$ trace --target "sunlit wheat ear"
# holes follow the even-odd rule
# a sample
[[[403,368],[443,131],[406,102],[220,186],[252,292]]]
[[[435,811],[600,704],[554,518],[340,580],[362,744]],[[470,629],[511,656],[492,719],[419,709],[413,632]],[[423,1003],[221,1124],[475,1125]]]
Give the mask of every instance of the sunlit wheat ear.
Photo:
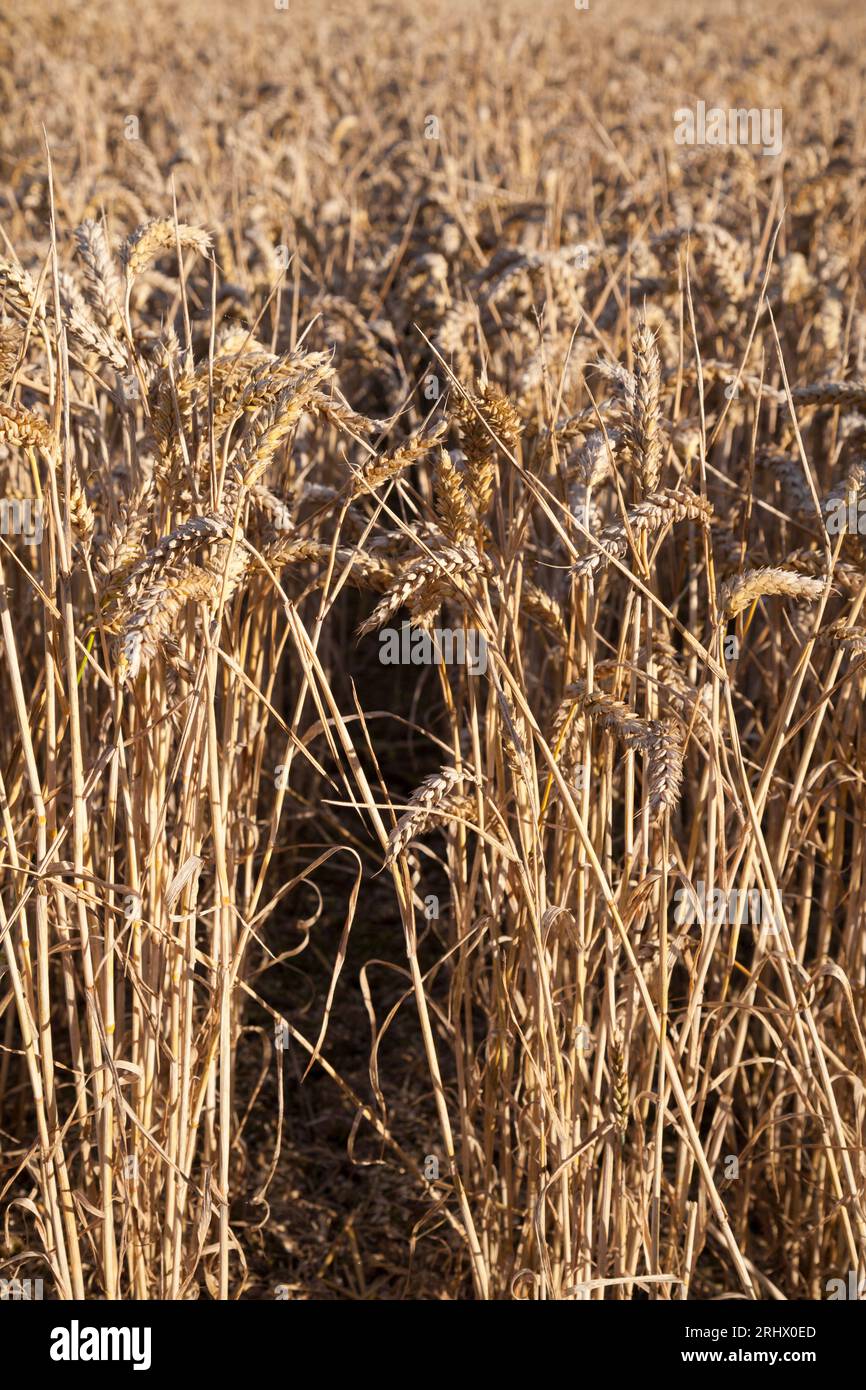
[[[514,408],[503,393],[491,384],[487,384],[479,392],[470,394],[469,398],[457,397],[455,412],[459,421],[466,460],[466,479],[469,492],[479,517],[486,513],[492,499],[496,475],[498,445],[513,453],[520,436],[523,426]]]
[[[610,1061],[609,1066],[611,1105],[615,1126],[624,1140],[628,1127],[630,1098],[627,1072],[625,1065],[624,1047],[622,1039],[614,1035],[610,1043]]]
[[[333,375],[329,364],[320,354],[311,363],[306,365],[273,399],[269,399],[251,418],[241,439],[232,451],[229,460],[229,473],[223,501],[224,509],[228,511],[237,505],[244,491],[254,486],[261,478],[277,450],[294,432],[305,413],[311,409],[329,414],[329,406],[318,387]]]
[[[385,862],[386,866],[390,865],[408,846],[413,840],[435,822],[440,821],[455,809],[451,804],[451,795],[461,783],[472,783],[473,779],[465,770],[459,771],[453,768],[443,767],[439,772],[428,777],[411,797],[406,811],[389,834]]]
[[[459,545],[471,536],[473,524],[473,513],[464,478],[446,450],[442,447],[439,451],[434,480],[435,486],[436,508],[444,532],[448,538]]]
[[[665,717],[652,723],[647,749],[648,753],[648,800],[651,817],[658,817],[673,810],[679,802],[683,779],[684,746],[683,730],[677,720],[671,717]]]
[[[483,569],[481,558],[471,546],[466,545],[459,549],[452,547],[441,547],[432,558],[423,558],[413,563],[374,609],[370,615],[357,629],[357,637],[366,635],[382,626],[404,606],[421,602],[426,609],[434,599],[453,587],[453,580],[477,573]]]
[[[333,380],[334,372],[330,357],[324,353],[291,353],[276,357],[271,354],[256,353],[240,362],[228,356],[224,359],[215,375],[213,409],[213,430],[216,438],[221,438],[226,426],[273,405],[280,396],[292,387],[301,392]],[[207,403],[210,383],[209,372],[205,363],[196,373],[188,388],[190,395],[203,409]]]
[[[66,329],[75,346],[81,351],[94,354],[105,363],[117,371],[124,372],[129,366],[125,347],[113,332],[102,327],[94,320],[88,307],[71,276],[61,271],[59,278],[60,304]]]
[[[104,583],[104,595],[109,598],[122,587],[132,569],[142,557],[145,537],[151,527],[151,514],[147,502],[150,490],[148,483],[122,510],[121,521],[114,525],[100,547],[96,563],[96,571]]]
[[[84,267],[86,282],[85,296],[101,328],[110,333],[118,333],[122,325],[121,311],[124,298],[123,285],[102,223],[88,218],[75,231],[78,252]]]
[[[161,643],[168,635],[176,623],[181,609],[190,601],[205,602],[214,596],[214,575],[203,567],[191,567],[184,570],[170,568],[162,572],[158,581],[147,588],[140,598],[136,607],[125,622],[120,641],[117,668],[118,680],[123,684],[136,678],[143,664],[147,665],[158,653]]]
[[[525,581],[522,592],[522,604],[528,614],[545,627],[564,645],[567,641],[568,635],[565,617],[561,606],[552,595],[531,581]]]
[[[155,219],[137,228],[124,242],[121,252],[121,262],[128,280],[139,274],[158,256],[179,246],[183,249],[195,249],[201,256],[207,256],[211,247],[210,235],[199,228],[181,223],[176,225],[171,219]]]
[[[761,597],[779,595],[790,597],[809,602],[816,602],[825,591],[826,585],[823,580],[809,577],[792,570],[774,567],[765,567],[748,570],[724,582],[719,591],[719,605],[722,615],[728,618],[736,616]]]
[[[149,588],[159,583],[162,572],[171,565],[176,566],[206,544],[230,535],[233,529],[233,522],[230,517],[214,514],[193,517],[182,523],[148,550],[129,572],[124,584],[124,593],[127,604],[132,604]]]
[[[629,553],[629,530],[635,538],[643,534],[651,535],[667,525],[687,520],[695,522],[704,527],[709,527],[712,516],[712,508],[710,503],[685,486],[676,491],[666,489],[650,494],[627,511],[628,525],[618,520],[605,527],[596,539],[599,547],[577,562],[572,570],[576,577],[583,578],[596,574],[608,565],[612,558],[621,559]]]
[[[10,444],[23,448],[38,448],[50,456],[57,456],[57,445],[53,432],[46,423],[34,412],[21,405],[7,405],[0,403],[0,438],[7,440]]]
[[[853,656],[858,656],[866,654],[866,628],[854,625],[848,626],[843,618],[820,633],[820,640],[836,647]]]
[[[295,524],[290,503],[263,483],[255,484],[249,489],[248,498],[252,507],[265,514],[270,520],[275,531],[286,533],[295,531]]]
[[[374,456],[367,461],[355,475],[351,488],[350,497],[355,498],[373,490],[385,483],[400,476],[405,470],[422,459],[434,448],[445,427],[444,420],[438,430],[413,438],[391,454],[380,457]]]
[[[45,323],[45,310],[43,300],[38,291],[36,283],[28,271],[14,261],[6,258],[0,253],[0,295],[7,308],[16,310],[18,314],[26,320],[32,316],[40,323]]]
[[[0,385],[4,384],[11,376],[18,362],[24,339],[23,329],[9,322],[0,326]]]
[[[839,382],[830,381],[793,389],[791,393],[794,404],[805,406],[829,406],[850,409],[859,409],[866,406],[866,382],[857,380]]]
[[[561,724],[569,707],[575,705],[600,728],[613,733],[624,743],[630,746],[650,748],[655,738],[656,731],[651,723],[637,714],[624,702],[600,690],[587,691],[582,679],[568,686],[556,720]]]
[[[332,548],[328,543],[296,536],[290,533],[278,535],[262,544],[257,555],[250,554],[249,571],[270,570],[277,573],[286,566],[300,565],[309,561],[318,561],[320,572],[317,584],[323,581],[322,569],[327,566],[331,558]],[[395,582],[395,570],[378,556],[372,556],[361,550],[338,546],[334,552],[335,574],[348,570],[349,581],[360,588],[382,593]]]
[[[631,395],[631,412],[623,424],[632,463],[644,493],[652,493],[657,487],[661,471],[663,444],[660,417],[660,397],[661,365],[654,335],[646,322],[642,320],[633,339],[634,367],[634,383]]]
[[[203,604],[213,603],[220,598],[226,603],[248,568],[249,558],[244,548],[236,546],[226,569],[218,554],[211,565],[197,565],[180,568],[173,565],[162,572],[158,581],[150,586],[140,595],[137,606],[125,621],[120,639],[117,672],[121,684],[134,680],[142,669],[157,657],[163,644],[175,628],[180,612],[191,601]]]
[[[566,473],[569,478],[573,476],[581,483],[590,488],[596,488],[612,477],[613,467],[612,463],[623,441],[623,431],[617,427],[612,427],[606,430],[594,429],[587,433]]]

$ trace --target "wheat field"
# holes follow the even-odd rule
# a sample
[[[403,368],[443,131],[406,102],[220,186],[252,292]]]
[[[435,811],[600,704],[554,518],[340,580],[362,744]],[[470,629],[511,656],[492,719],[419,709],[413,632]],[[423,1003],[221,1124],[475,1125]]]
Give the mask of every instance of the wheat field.
[[[40,1278],[53,1299],[821,1299],[866,1270],[866,615],[866,315],[864,311],[865,17],[833,3],[781,5],[421,0],[316,5],[299,0],[18,3],[0,28],[0,1278]]]

